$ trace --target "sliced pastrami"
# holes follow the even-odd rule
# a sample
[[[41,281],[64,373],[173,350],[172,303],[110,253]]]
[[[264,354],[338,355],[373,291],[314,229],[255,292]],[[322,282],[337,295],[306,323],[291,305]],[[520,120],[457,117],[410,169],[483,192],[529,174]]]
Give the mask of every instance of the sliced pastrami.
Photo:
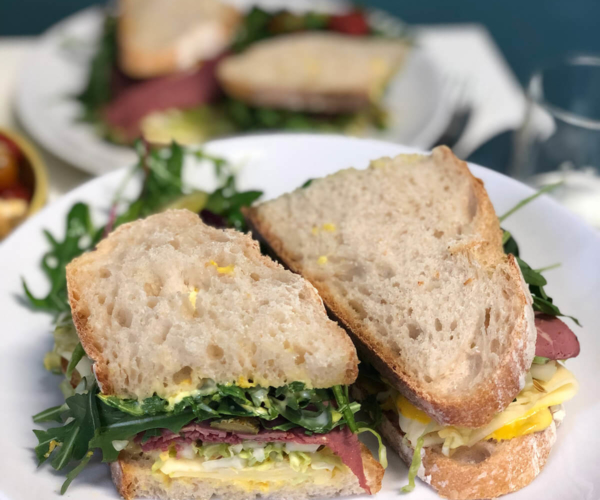
[[[191,108],[214,101],[220,94],[220,88],[216,78],[216,68],[219,58],[202,63],[199,68],[182,73],[146,80],[133,80],[120,77],[113,77],[113,90],[115,97],[104,110],[103,116],[110,125],[116,128],[124,135],[126,140],[133,140],[140,136],[140,122],[144,117],[152,112],[165,110],[173,108],[180,109]]]
[[[576,357],[580,352],[580,345],[577,337],[567,325],[557,317],[536,312],[535,323],[537,331],[537,338],[535,355],[555,360],[561,360]]]

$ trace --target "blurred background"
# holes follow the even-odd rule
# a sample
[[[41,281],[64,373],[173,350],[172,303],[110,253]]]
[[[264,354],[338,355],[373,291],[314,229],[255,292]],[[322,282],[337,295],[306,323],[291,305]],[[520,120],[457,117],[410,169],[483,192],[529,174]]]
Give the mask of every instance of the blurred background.
[[[226,9],[216,6],[217,0],[179,1],[160,7],[160,0],[152,0],[142,9],[132,0],[125,16],[125,0],[104,5],[89,0],[4,0],[0,2],[0,236],[50,198],[52,200],[91,177],[132,162],[131,142],[142,134],[151,144],[173,140],[195,144],[211,138],[265,130],[309,130],[381,138],[427,150],[438,144],[450,145],[458,156],[513,176],[537,188],[557,184],[552,193],[569,208],[600,228],[600,37],[597,36],[600,3],[597,0],[424,0],[420,2],[374,0],[353,5],[346,2],[228,0]],[[239,80],[215,76],[223,60],[242,56],[270,43],[271,48],[263,50],[260,74],[280,76],[284,70],[273,44],[281,45],[286,36],[325,31],[353,38],[363,45],[338,50],[362,51],[370,39],[387,40],[373,51],[363,72],[358,58],[347,62],[357,73],[374,72],[372,61],[385,62],[385,69],[369,75],[382,87],[376,103],[371,91],[368,105],[336,103],[336,108],[315,108],[313,103],[295,104],[258,100],[240,94],[239,87],[258,84],[249,77],[248,62],[226,72]],[[144,28],[152,32],[149,11],[156,10],[156,17],[186,19],[186,27],[199,30],[201,22],[218,22],[227,27],[227,40],[187,42],[185,71],[152,66],[159,58],[157,47],[176,33],[163,33],[165,39],[138,51]],[[137,40],[117,37],[119,23],[126,17],[136,26]],[[3,178],[2,161],[22,167],[18,182],[7,173]],[[178,101],[155,97],[166,93],[183,96]],[[13,160],[1,160],[10,150],[21,150]],[[198,16],[196,28],[188,23]]]

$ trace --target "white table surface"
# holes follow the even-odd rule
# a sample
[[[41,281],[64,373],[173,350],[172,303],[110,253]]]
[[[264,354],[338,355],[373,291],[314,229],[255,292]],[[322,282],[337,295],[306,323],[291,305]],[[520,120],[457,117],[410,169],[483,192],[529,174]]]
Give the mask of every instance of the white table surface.
[[[496,134],[517,127],[522,120],[525,102],[521,87],[485,27],[474,24],[462,24],[442,26],[417,26],[417,42],[426,49],[450,85],[461,84],[473,108],[473,114],[463,137],[454,150],[459,156],[465,157]],[[0,38],[0,126],[13,128],[29,137],[26,131],[22,130],[16,118],[14,110],[14,92],[21,61],[35,43],[35,37]],[[49,202],[91,178],[91,176],[63,162],[38,146],[49,169]]]

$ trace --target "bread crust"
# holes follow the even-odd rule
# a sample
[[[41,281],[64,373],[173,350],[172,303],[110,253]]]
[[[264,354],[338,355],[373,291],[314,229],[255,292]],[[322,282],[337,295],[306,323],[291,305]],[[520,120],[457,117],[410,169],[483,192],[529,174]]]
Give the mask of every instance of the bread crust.
[[[120,495],[126,500],[131,500],[137,497],[143,497],[147,495],[148,486],[150,486],[154,493],[161,493],[160,498],[170,498],[170,483],[178,482],[178,479],[173,479],[166,482],[157,475],[150,475],[151,461],[133,459],[122,452],[117,461],[110,464],[112,479]],[[365,476],[372,495],[380,491],[384,472],[383,468],[374,458],[366,446],[361,442],[361,454]],[[265,494],[264,490],[249,491],[227,484],[228,490],[225,495],[221,494],[221,498],[244,499],[251,499],[257,496],[264,498],[282,498],[281,493],[274,491],[272,495]],[[346,478],[346,485],[341,487],[342,494],[359,494],[364,492],[358,484],[358,479],[348,471],[352,478]],[[292,487],[299,492],[294,496],[294,500],[316,496],[328,497],[336,495],[324,490],[320,493],[313,490],[309,495],[301,492],[302,484]],[[211,498],[212,494],[199,494],[201,495],[185,496],[186,500],[204,500]],[[204,481],[191,479],[201,486]],[[207,489],[215,489],[214,482]],[[148,485],[148,481],[154,484]],[[185,477],[182,481],[186,481]]]
[[[104,394],[114,394],[123,398],[123,387],[111,379],[108,354],[104,352],[99,342],[100,332],[95,330],[90,321],[90,310],[97,306],[93,300],[86,300],[85,290],[93,288],[99,278],[96,270],[89,272],[95,262],[111,255],[117,242],[122,238],[127,238],[135,224],[150,224],[157,230],[177,220],[184,221],[187,227],[200,226],[212,232],[222,232],[212,228],[206,228],[197,215],[187,211],[171,211],[153,216],[143,221],[138,221],[120,226],[107,238],[100,242],[96,250],[86,253],[69,263],[66,268],[68,294],[74,323],[82,345],[87,354],[94,362],[93,369],[100,388]],[[330,339],[335,339],[335,344],[330,346],[329,356],[333,355],[334,345],[336,354],[343,353],[345,357],[334,379],[317,380],[315,373],[311,382],[316,387],[328,387],[339,384],[348,385],[354,382],[358,374],[358,361],[354,345],[343,330],[334,322],[327,318],[323,302],[316,289],[307,281],[303,279],[301,287],[302,300],[314,307],[314,312],[323,319],[321,335]],[[258,242],[234,230],[224,231],[233,237],[242,254],[249,256],[253,264],[274,270],[282,270],[281,265],[260,253]],[[322,364],[331,363],[330,356]],[[226,383],[229,381],[218,380],[217,383]],[[295,281],[299,278],[290,274]],[[235,374],[234,381],[238,378]]]
[[[353,92],[322,93],[316,92],[301,92],[280,88],[276,86],[260,88],[253,87],[228,76],[224,71],[218,71],[219,81],[228,95],[248,103],[253,106],[328,114],[351,113],[362,110],[370,106],[371,102],[367,93]],[[226,64],[225,60],[219,67]]]
[[[462,460],[457,453],[452,457],[445,457],[438,449],[424,448],[422,455],[422,466],[419,470],[418,477],[429,484],[442,496],[451,500],[471,500],[493,498],[519,490],[531,483],[544,467],[556,438],[556,426],[554,422],[549,427],[542,431],[501,442],[489,441],[480,444],[478,449],[467,450],[472,454]],[[411,463],[414,451],[403,439],[404,435],[396,423],[391,421],[385,414],[383,421],[379,429],[386,442],[396,451],[407,465]]]
[[[195,61],[187,61],[184,52],[197,43],[194,38],[173,40],[170,44],[159,48],[143,47],[136,43],[136,34],[139,28],[139,22],[136,15],[137,9],[131,4],[137,0],[120,0],[120,6],[121,14],[118,21],[119,66],[129,77],[142,79],[157,77],[179,72],[188,69],[202,60],[211,59],[227,48],[226,41],[231,40],[241,20],[241,13],[233,7],[224,3],[218,6],[218,19],[214,19],[210,28],[216,32],[211,36],[219,38],[211,43],[219,45],[218,39],[223,41],[222,46],[216,53],[213,47],[207,48],[208,52],[204,56]],[[183,37],[187,33],[181,33]]]
[[[449,249],[451,253],[463,253],[475,259],[490,270],[499,265],[506,266],[507,278],[518,285],[518,299],[522,307],[522,312],[515,324],[512,334],[508,336],[509,346],[500,362],[496,376],[488,378],[466,397],[437,399],[401,366],[396,355],[385,348],[378,338],[377,332],[371,330],[351,311],[338,302],[332,289],[324,282],[304,271],[292,256],[293,249],[287,248],[284,242],[277,237],[268,220],[261,218],[260,205],[242,210],[245,216],[258,237],[266,242],[277,256],[289,269],[302,275],[316,287],[330,312],[346,328],[362,357],[369,361],[385,378],[414,404],[425,411],[440,424],[470,427],[480,427],[489,422],[495,414],[503,410],[521,389],[525,374],[532,363],[536,336],[531,297],[515,258],[504,254],[502,244],[502,234],[494,209],[481,180],[472,175],[466,163],[456,158],[449,148],[443,146],[433,149],[432,155],[435,161],[443,163],[446,168],[455,169],[472,183],[477,206],[476,221],[479,233],[483,235],[483,240],[455,246]]]
[[[217,70],[217,77],[227,94],[255,106],[325,114],[350,113],[362,110],[380,99],[389,80],[400,66],[409,46],[400,41],[385,41],[374,38],[358,39],[331,32],[306,32],[287,35],[259,42],[240,54],[233,55],[221,61]],[[354,63],[355,70],[352,75],[347,72],[342,75],[344,59]],[[249,68],[253,69],[258,73],[265,72],[267,77],[257,79]],[[369,50],[372,58],[365,57]],[[325,69],[331,70],[328,74]]]

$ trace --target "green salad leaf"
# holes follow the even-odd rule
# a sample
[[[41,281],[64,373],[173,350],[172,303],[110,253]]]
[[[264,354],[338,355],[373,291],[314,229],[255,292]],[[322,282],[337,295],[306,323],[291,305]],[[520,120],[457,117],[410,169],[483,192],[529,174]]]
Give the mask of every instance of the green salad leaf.
[[[269,12],[258,7],[253,7],[250,11],[243,19],[232,47],[234,52],[241,52],[256,42],[282,34],[311,30],[311,31],[327,29],[329,21],[329,15],[313,12],[309,12],[302,14],[295,14],[287,11]]]
[[[533,299],[533,310],[539,312],[553,316],[561,316],[571,318],[578,326],[582,326],[575,317],[564,314],[561,311],[553,302],[552,298],[548,296],[544,289],[548,282],[542,274],[542,272],[558,267],[561,264],[556,264],[539,269],[534,269],[519,256],[519,247],[516,241],[510,232],[503,230],[502,242],[505,253],[514,255],[516,259]],[[559,187],[562,183],[557,183],[546,186],[530,196],[521,201],[514,207],[498,218],[501,223],[508,217],[520,209],[536,199],[541,195],[549,192]]]
[[[117,28],[117,19],[111,15],[106,15],[104,22],[102,34],[98,46],[97,50],[91,61],[89,68],[88,80],[84,89],[76,98],[82,105],[84,109],[83,120],[89,122],[97,122],[100,118],[100,111],[102,107],[110,102],[112,95],[111,77],[117,60],[118,51],[116,34]]]
[[[257,417],[265,421],[272,421],[279,418],[286,419],[285,423],[266,427],[270,429],[287,430],[297,427],[301,427],[311,432],[322,433],[328,432],[341,425],[348,425],[354,433],[358,429],[353,417],[360,407],[357,403],[349,402],[347,387],[335,386],[331,389],[309,389],[299,382],[295,382],[289,385],[276,388],[253,387],[244,389],[234,385],[223,385],[209,384],[210,389],[198,392],[172,405],[166,400],[155,395],[141,401],[124,399],[99,394],[100,399],[105,405],[128,415],[136,417],[166,415],[174,415],[191,412],[198,421],[210,419],[225,419],[233,417]],[[336,405],[330,404],[336,400]]]

